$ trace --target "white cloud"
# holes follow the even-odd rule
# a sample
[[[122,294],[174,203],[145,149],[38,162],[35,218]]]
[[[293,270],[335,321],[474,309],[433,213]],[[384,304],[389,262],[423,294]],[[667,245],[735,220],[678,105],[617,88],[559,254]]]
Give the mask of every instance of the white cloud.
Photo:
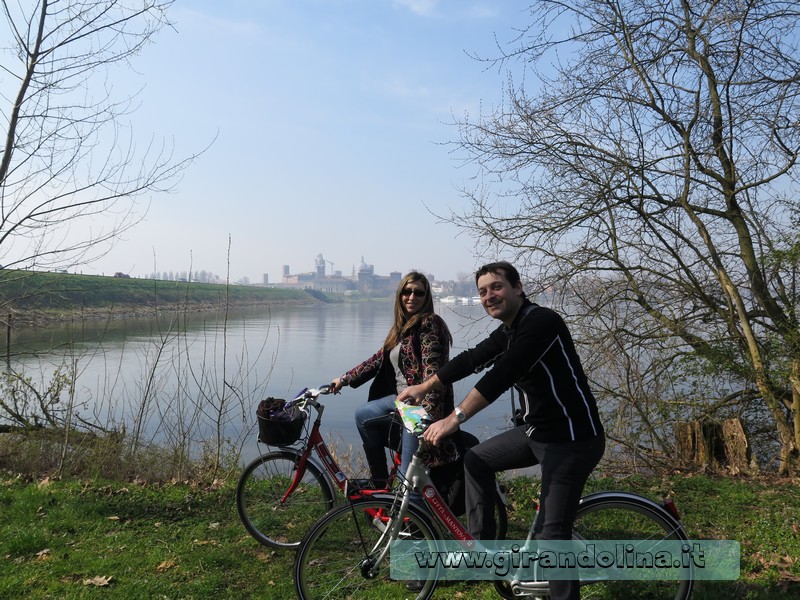
[[[467,3],[462,0],[457,0],[457,2],[451,2],[444,8],[442,0],[393,0],[393,6],[406,8],[418,15],[427,17],[434,15],[437,11],[450,13],[450,16],[455,17],[466,18],[472,20],[480,20],[496,18],[500,13],[498,9],[494,4],[485,2]]]
[[[432,14],[439,3],[439,0],[394,0],[394,5],[408,8],[413,12],[420,15],[425,16]]]
[[[480,3],[471,6],[467,12],[468,17],[480,19],[497,17],[499,13],[496,6],[489,4],[480,4]]]

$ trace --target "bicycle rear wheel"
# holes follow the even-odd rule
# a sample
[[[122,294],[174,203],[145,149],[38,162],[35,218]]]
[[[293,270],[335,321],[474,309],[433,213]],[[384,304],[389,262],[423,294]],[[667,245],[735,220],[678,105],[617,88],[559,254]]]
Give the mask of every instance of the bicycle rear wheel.
[[[573,539],[606,541],[625,540],[666,540],[685,541],[687,537],[679,522],[663,509],[648,499],[637,495],[623,492],[600,492],[582,498],[573,528]],[[581,591],[580,596],[582,600],[689,600],[693,585],[692,579],[679,580],[623,580],[581,581]],[[499,595],[508,600],[527,596],[548,597],[548,582],[520,582],[518,590],[521,594],[515,596],[512,583],[508,581],[495,581],[495,588]]]
[[[611,492],[601,492],[587,496],[583,499],[576,518],[573,537],[594,540],[665,540],[686,541],[687,537],[679,522],[658,505],[647,499],[634,494]],[[618,599],[633,600],[687,600],[691,595],[693,580],[636,580],[589,582],[582,582],[581,599],[602,600]]]
[[[350,600],[365,598],[414,598],[421,600],[430,598],[436,585],[435,573],[431,571],[427,579],[417,582],[419,589],[411,591],[404,584],[409,582],[390,580],[389,552],[380,556],[390,542],[388,532],[396,522],[398,507],[392,498],[380,498],[372,497],[334,508],[310,529],[300,546],[295,560],[294,573],[296,591],[300,600],[312,600],[326,598],[346,598]],[[400,527],[399,539],[425,540],[425,547],[436,548],[436,535],[426,516],[414,506],[410,506]],[[376,519],[375,514],[383,515]]]
[[[263,455],[251,462],[244,470],[238,482],[236,493],[237,508],[242,522],[249,533],[260,543],[274,548],[296,548],[310,526],[335,505],[335,498],[327,478],[317,466],[307,460],[305,470],[293,491],[283,500],[297,474],[298,452],[290,450],[281,450]]]

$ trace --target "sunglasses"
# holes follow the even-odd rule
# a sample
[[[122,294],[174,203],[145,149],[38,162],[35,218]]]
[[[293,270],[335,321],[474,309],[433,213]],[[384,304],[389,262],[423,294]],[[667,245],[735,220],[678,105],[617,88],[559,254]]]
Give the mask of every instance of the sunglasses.
[[[401,291],[401,295],[405,297],[415,296],[420,298],[424,298],[427,294],[426,290],[422,290],[406,288]]]

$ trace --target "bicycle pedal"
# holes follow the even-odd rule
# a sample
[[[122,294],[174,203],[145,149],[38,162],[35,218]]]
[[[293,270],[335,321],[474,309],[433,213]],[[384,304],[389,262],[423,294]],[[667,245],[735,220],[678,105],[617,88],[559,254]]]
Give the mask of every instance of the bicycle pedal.
[[[378,487],[373,479],[348,479],[345,488],[345,493],[349,496],[355,495],[366,492],[373,492],[387,489],[384,487]]]

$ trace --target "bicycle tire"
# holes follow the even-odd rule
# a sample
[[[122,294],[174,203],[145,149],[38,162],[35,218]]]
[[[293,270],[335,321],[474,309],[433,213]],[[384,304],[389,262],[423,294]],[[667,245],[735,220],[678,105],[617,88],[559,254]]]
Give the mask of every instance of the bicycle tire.
[[[380,565],[373,562],[388,542],[386,533],[397,517],[398,503],[393,496],[382,497],[374,496],[332,509],[308,531],[297,553],[294,566],[295,589],[300,600],[315,600],[323,598],[347,598],[353,600],[364,598],[408,598],[410,593],[403,581],[388,581],[390,569],[388,552]],[[420,508],[410,504],[402,526],[402,535],[425,541],[432,549],[436,549],[436,528]],[[427,579],[421,582],[421,589],[414,590],[416,600],[427,600],[433,593],[437,583],[436,573],[432,571]],[[389,519],[376,520],[376,526],[370,516],[371,511],[384,511]]]
[[[245,468],[237,484],[236,501],[240,518],[247,531],[260,543],[266,546],[280,549],[297,548],[309,527],[335,505],[335,494],[327,477],[315,463],[306,461],[304,477],[285,502],[281,502],[295,473],[300,456],[299,452],[286,449],[268,453],[257,458]]]
[[[578,509],[573,530],[573,539],[606,540],[667,540],[686,541],[687,537],[680,523],[662,507],[648,499],[638,495],[624,492],[598,492],[584,497]],[[638,580],[582,582],[580,598],[585,600],[688,600],[691,596],[694,581],[690,579],[668,581]],[[521,598],[514,595],[509,581],[495,581],[495,588],[499,595],[508,600]],[[526,591],[530,596],[547,595],[547,589]]]

